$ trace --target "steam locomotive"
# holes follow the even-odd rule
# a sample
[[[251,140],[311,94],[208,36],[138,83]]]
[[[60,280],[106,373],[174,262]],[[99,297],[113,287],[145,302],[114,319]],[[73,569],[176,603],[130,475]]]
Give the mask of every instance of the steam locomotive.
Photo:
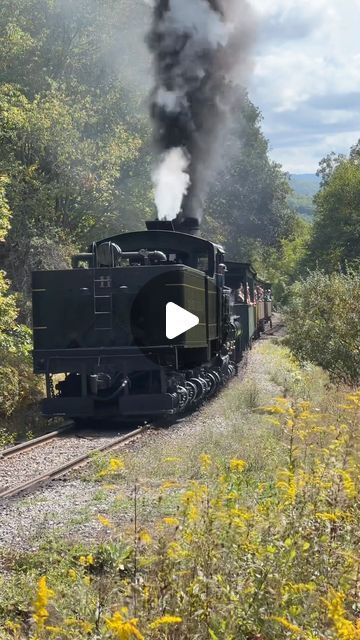
[[[235,374],[243,353],[271,318],[271,301],[256,300],[256,288],[260,286],[251,265],[225,261],[224,251],[222,247],[198,236],[198,222],[188,217],[179,224],[159,221],[148,222],[146,231],[122,234],[96,242],[85,252],[73,257],[72,270],[34,271],[32,283],[33,295],[34,372],[45,375],[47,396],[43,401],[43,413],[48,416],[64,416],[80,420],[86,418],[149,418],[161,415],[179,414],[210,396]],[[170,341],[166,336],[166,306],[170,301],[199,317],[199,324]]]

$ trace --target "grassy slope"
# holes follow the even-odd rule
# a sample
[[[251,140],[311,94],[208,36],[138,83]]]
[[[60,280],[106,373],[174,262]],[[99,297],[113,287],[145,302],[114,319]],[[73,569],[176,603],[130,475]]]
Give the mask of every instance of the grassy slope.
[[[356,486],[359,466],[359,395],[353,394],[344,400],[341,393],[328,390],[326,377],[316,368],[299,369],[284,347],[263,341],[251,354],[246,374],[197,415],[171,431],[160,432],[122,458],[97,460],[91,473],[104,497],[99,499],[97,525],[102,525],[101,539],[89,547],[70,544],[71,531],[57,539],[33,554],[4,555],[9,573],[3,581],[0,610],[3,625],[9,629],[2,637],[25,637],[19,634],[31,625],[38,638],[77,638],[94,637],[170,639],[198,638],[255,640],[295,637],[311,640],[336,638],[355,640],[360,636],[355,624],[356,591],[359,587],[356,541],[359,529],[359,513]],[[49,594],[44,578],[34,596],[36,582],[43,575],[55,593]],[[12,634],[9,627],[21,624]]]

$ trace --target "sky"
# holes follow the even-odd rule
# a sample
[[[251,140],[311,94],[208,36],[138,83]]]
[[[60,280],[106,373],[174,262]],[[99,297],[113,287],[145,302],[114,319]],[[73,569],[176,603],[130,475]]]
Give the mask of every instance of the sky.
[[[263,130],[271,145],[271,157],[282,164],[284,169],[292,173],[315,173],[321,158],[330,152],[348,153],[350,148],[360,137],[360,0],[249,0],[259,14],[259,30],[254,59],[254,66],[249,85],[250,97],[263,113]]]

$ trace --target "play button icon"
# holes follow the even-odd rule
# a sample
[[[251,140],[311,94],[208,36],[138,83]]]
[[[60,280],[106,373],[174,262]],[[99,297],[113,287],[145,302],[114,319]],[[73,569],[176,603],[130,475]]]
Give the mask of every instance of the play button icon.
[[[199,318],[181,307],[173,303],[168,303],[166,306],[166,337],[171,340],[191,329],[199,324]]]

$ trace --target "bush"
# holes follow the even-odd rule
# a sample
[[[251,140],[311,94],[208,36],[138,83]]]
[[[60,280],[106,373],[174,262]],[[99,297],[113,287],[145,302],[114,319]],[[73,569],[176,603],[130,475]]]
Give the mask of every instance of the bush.
[[[334,381],[350,384],[356,384],[360,382],[360,273],[353,271],[346,273],[335,273],[327,275],[320,271],[315,271],[309,275],[307,279],[295,284],[293,288],[293,302],[287,313],[288,336],[287,342],[293,352],[300,360],[314,363],[326,370]]]

